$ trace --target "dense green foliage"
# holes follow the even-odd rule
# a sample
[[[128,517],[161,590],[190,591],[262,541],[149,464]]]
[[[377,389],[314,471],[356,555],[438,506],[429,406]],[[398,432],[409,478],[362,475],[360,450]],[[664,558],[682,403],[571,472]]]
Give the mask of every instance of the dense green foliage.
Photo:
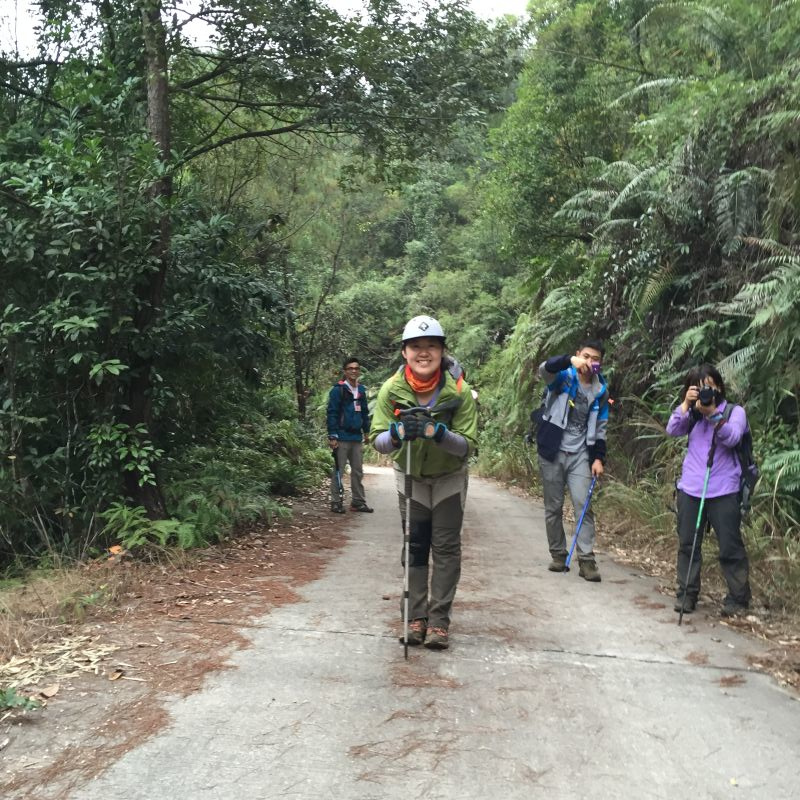
[[[487,467],[505,470],[513,448],[501,459],[490,442],[523,425],[526,412],[536,403],[535,366],[544,355],[569,351],[579,337],[593,333],[607,339],[614,406],[611,450],[618,478],[643,482],[665,509],[683,445],[664,439],[663,427],[688,367],[706,361],[719,364],[733,400],[746,405],[763,474],[751,527],[754,541],[797,541],[800,525],[800,438],[798,353],[800,177],[798,156],[800,7],[797,3],[748,1],[667,3],[621,0],[617,2],[532,2],[535,38],[515,102],[493,135],[491,154],[496,163],[483,194],[486,211],[505,222],[503,244],[525,276],[523,311],[501,354],[488,369],[494,389],[485,399],[494,434],[483,451]],[[780,548],[769,557],[782,562],[788,552]]]
[[[498,107],[508,84],[514,27],[481,23],[457,0],[406,14],[395,0],[374,0],[360,18],[347,19],[316,0],[232,0],[200,4],[192,16],[204,21],[208,43],[199,48],[186,37],[187,12],[157,0],[74,2],[40,2],[44,18],[37,57],[0,59],[0,287],[0,564],[46,551],[82,554],[117,538],[128,544],[196,544],[221,536],[237,524],[277,512],[274,496],[316,485],[328,465],[317,428],[305,420],[306,397],[351,334],[352,306],[372,293],[373,332],[386,323],[379,308],[393,301],[379,270],[362,282],[359,272],[374,256],[367,228],[394,225],[381,179],[409,174],[420,155],[444,148],[458,126]]]
[[[80,551],[113,536],[134,545],[207,542],[238,523],[279,512],[274,496],[316,484],[327,465],[320,425],[328,389],[345,354],[362,357],[373,389],[398,365],[398,334],[408,316],[427,311],[442,319],[450,346],[479,390],[483,428],[479,466],[494,475],[527,479],[534,471],[520,438],[537,397],[536,366],[544,356],[568,350],[587,333],[606,338],[614,406],[611,449],[615,476],[666,504],[682,450],[663,436],[663,426],[688,366],[707,360],[719,364],[734,399],[746,405],[764,475],[750,526],[757,541],[800,541],[800,426],[797,328],[800,321],[799,3],[742,0],[672,3],[649,0],[532,0],[527,44],[514,23],[480,24],[458,0],[407,15],[398,3],[373,0],[362,19],[346,19],[314,0],[209,2],[212,47],[191,45],[179,16],[162,29],[173,9],[154,0],[89,4],[43,3],[51,18],[35,61],[3,60],[0,96],[0,226],[2,241],[0,324],[0,526],[3,560],[48,547]],[[158,63],[168,64],[167,102],[159,102]]]

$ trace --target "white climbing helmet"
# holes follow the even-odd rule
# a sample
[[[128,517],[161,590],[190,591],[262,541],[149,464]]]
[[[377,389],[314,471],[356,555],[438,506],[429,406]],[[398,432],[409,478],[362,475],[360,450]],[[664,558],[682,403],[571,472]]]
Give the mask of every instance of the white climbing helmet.
[[[408,321],[403,331],[402,340],[404,343],[409,340],[422,337],[431,337],[440,338],[444,343],[445,337],[444,332],[439,322],[433,317],[426,315],[419,315]]]

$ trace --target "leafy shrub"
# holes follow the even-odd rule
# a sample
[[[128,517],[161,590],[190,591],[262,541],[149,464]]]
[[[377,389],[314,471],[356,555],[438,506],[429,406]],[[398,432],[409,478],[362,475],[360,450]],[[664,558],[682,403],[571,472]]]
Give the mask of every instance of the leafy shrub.
[[[16,689],[12,687],[8,687],[4,689],[0,689],[0,711],[19,709],[24,711],[35,710],[41,708],[41,703],[34,699],[26,697],[18,693]]]
[[[198,532],[197,527],[190,521],[175,519],[152,520],[147,517],[145,509],[140,506],[131,507],[122,503],[113,503],[101,516],[106,523],[104,531],[105,535],[117,541],[127,550],[134,550],[156,544],[163,548],[172,545],[186,549],[207,543]]]

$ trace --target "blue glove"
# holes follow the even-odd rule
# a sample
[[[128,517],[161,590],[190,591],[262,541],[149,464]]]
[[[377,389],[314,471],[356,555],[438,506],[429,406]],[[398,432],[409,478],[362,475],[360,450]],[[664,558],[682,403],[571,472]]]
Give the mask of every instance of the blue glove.
[[[389,431],[392,442],[394,446],[399,448],[402,444],[403,432],[401,429],[403,423],[392,422],[389,427]]]

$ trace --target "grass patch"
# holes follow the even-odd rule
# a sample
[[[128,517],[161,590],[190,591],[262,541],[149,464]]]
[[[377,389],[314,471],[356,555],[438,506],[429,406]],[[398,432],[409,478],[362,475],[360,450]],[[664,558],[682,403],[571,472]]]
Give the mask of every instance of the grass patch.
[[[49,639],[72,626],[85,621],[88,616],[115,608],[120,598],[134,582],[135,565],[93,563],[87,566],[68,565],[39,572],[33,572],[12,581],[6,580],[0,590],[0,660],[7,661],[14,655],[31,651],[38,643]]]

